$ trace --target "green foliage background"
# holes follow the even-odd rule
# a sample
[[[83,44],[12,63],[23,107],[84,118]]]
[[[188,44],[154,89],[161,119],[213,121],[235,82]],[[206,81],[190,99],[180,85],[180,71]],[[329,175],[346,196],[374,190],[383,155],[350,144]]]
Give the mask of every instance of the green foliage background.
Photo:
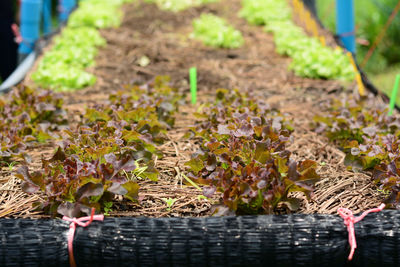
[[[395,75],[400,73],[400,15],[398,14],[390,26],[383,39],[368,62],[364,69],[377,87],[387,93],[390,93],[395,79]],[[355,6],[356,34],[357,38],[365,39],[369,42],[368,46],[357,44],[357,61],[361,63],[370,47],[373,43],[376,37],[384,26],[399,0],[354,0]],[[330,29],[332,32],[336,32],[335,21],[335,0],[316,0],[317,5],[318,15],[326,27]]]

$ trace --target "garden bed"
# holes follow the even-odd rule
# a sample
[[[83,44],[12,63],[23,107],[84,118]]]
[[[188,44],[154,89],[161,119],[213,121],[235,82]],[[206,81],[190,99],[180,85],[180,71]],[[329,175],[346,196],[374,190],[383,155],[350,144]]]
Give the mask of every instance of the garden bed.
[[[190,67],[196,66],[198,73],[198,104],[214,101],[217,88],[238,89],[252,92],[271,106],[278,109],[293,121],[294,133],[294,141],[288,146],[296,160],[312,159],[316,161],[321,179],[316,185],[315,193],[310,202],[299,193],[294,193],[302,199],[299,213],[320,213],[331,214],[336,213],[338,207],[347,207],[356,212],[376,207],[386,197],[377,189],[368,173],[348,171],[344,163],[345,154],[325,137],[314,132],[311,125],[314,116],[322,112],[322,104],[332,99],[337,99],[353,93],[335,81],[306,79],[297,77],[287,69],[291,59],[276,54],[272,35],[264,32],[261,27],[253,26],[237,16],[241,6],[239,0],[227,0],[200,7],[192,8],[177,14],[160,10],[153,4],[137,3],[124,6],[125,17],[120,28],[101,30],[102,35],[107,41],[107,46],[100,49],[96,59],[96,66],[90,70],[99,78],[95,85],[80,91],[62,94],[69,114],[69,122],[72,128],[81,120],[86,106],[92,106],[106,101],[110,93],[128,84],[141,84],[149,82],[159,75],[167,75],[171,77],[171,84],[189,99],[189,91],[188,72]],[[196,119],[193,114],[199,106],[181,105],[174,127],[166,133],[168,140],[159,148],[165,156],[157,161],[155,166],[160,173],[158,182],[140,181],[140,204],[115,199],[110,216],[180,217],[185,216],[197,217],[211,215],[211,202],[197,197],[203,193],[195,188],[182,184],[184,180],[182,174],[188,169],[184,164],[199,147],[198,141],[183,138]],[[192,30],[192,21],[204,12],[216,14],[228,20],[234,27],[242,32],[245,42],[241,48],[231,50],[210,48],[188,37]],[[0,217],[43,218],[44,214],[33,211],[31,205],[39,196],[27,195],[21,191],[19,181],[14,177],[9,167],[3,167],[0,190]],[[50,142],[29,151],[33,159],[31,170],[40,169],[42,156],[48,158],[56,148],[55,143]],[[177,199],[169,210],[163,198]],[[140,61],[146,57],[150,63],[144,64]],[[277,213],[287,213],[287,209],[279,209]],[[32,83],[27,79],[26,84]]]

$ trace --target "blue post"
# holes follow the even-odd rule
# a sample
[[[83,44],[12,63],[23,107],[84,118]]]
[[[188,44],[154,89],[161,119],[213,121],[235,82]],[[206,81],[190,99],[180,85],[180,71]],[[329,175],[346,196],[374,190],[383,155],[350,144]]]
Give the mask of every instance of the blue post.
[[[43,0],[43,30],[44,34],[47,34],[51,32],[52,28],[52,11],[51,13],[52,7],[52,1],[50,0]]]
[[[33,51],[34,45],[36,41],[40,35],[40,22],[42,6],[42,0],[21,0],[21,23],[20,27],[21,33],[23,40],[19,47],[19,53],[26,55]]]
[[[60,11],[59,15],[59,19],[61,22],[65,22],[68,18],[69,15],[73,9],[76,5],[76,0],[59,0],[59,11]]]
[[[354,10],[354,0],[336,0],[336,22],[337,34],[339,35],[347,50],[353,53],[357,52],[356,51],[355,33]]]

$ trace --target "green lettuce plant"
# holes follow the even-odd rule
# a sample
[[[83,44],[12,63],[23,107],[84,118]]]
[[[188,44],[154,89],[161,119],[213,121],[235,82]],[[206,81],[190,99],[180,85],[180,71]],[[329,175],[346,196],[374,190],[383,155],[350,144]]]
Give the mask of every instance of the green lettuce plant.
[[[291,9],[286,1],[278,0],[242,0],[243,7],[239,14],[251,23],[258,25],[265,25],[265,31],[273,33],[277,52],[280,54],[291,57],[292,61],[289,67],[297,76],[318,79],[335,79],[349,81],[354,80],[355,74],[349,58],[340,50],[336,50],[321,44],[316,38],[308,36],[303,29],[293,23],[291,16]]]
[[[212,14],[202,14],[201,16],[193,21],[193,28],[194,30],[191,36],[196,39],[200,40],[206,45],[215,47],[226,48],[238,48],[243,45],[244,41],[241,32],[237,30],[233,27],[228,24],[224,19],[219,17]]]
[[[97,28],[118,27],[122,19],[122,13],[119,8],[124,3],[133,1],[129,0],[87,0],[81,2],[78,9],[71,14],[67,26],[63,31],[60,36],[55,38],[52,49],[46,53],[40,62],[37,69],[32,75],[32,80],[42,87],[60,91],[67,91],[80,89],[94,84],[96,80],[95,76],[85,71],[86,68],[95,64],[95,58],[99,47],[103,46],[107,43],[101,36]]]

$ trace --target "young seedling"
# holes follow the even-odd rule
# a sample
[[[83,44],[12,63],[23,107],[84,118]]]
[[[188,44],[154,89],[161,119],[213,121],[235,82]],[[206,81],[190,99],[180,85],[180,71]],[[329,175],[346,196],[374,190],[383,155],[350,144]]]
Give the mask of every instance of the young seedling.
[[[14,168],[14,166],[19,162],[13,161],[10,163],[5,161],[1,161],[1,163],[5,163],[3,164],[7,165],[8,168],[10,172],[12,172]]]
[[[109,216],[110,214],[108,213],[112,212],[112,210],[113,202],[111,201],[107,202],[105,202],[104,205],[104,215]]]
[[[127,179],[131,181],[135,181],[138,177],[142,178],[141,175],[146,171],[148,167],[146,166],[139,167],[139,163],[140,159],[139,159],[135,161],[136,169],[131,172],[129,172],[129,173],[124,170],[123,171]]]
[[[161,198],[167,205],[167,211],[170,211],[171,209],[171,208],[177,200],[178,199],[172,198]]]

